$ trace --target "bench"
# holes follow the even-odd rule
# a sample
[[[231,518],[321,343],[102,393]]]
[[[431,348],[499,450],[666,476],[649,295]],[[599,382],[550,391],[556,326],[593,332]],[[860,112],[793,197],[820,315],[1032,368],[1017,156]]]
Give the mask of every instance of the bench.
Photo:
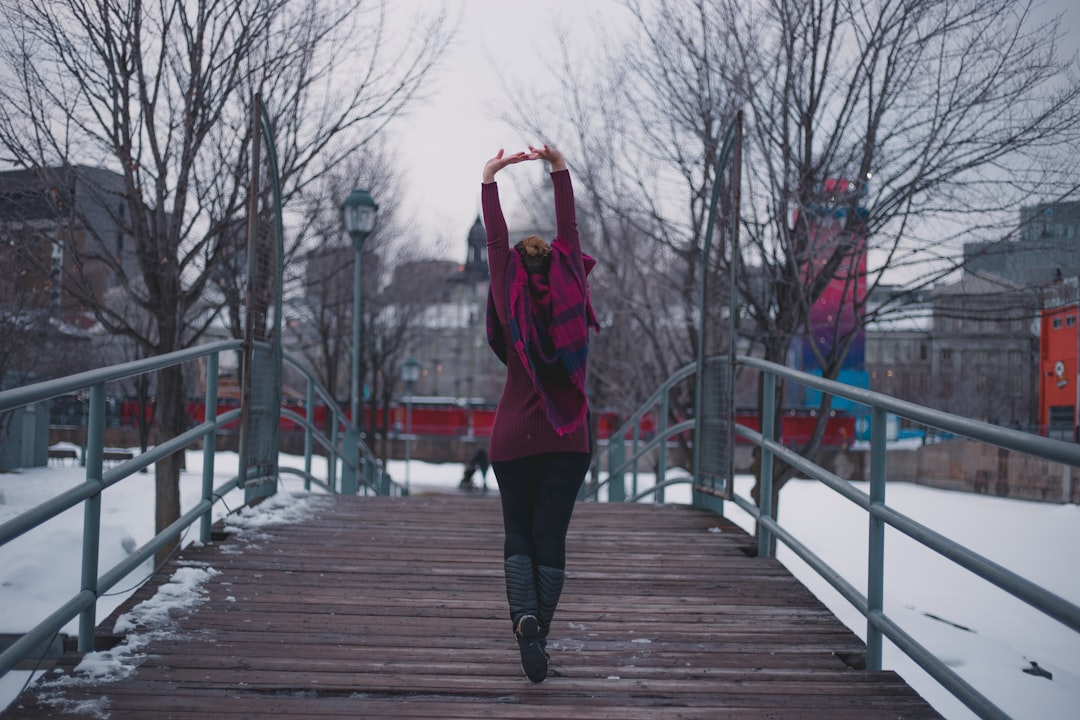
[[[110,463],[117,464],[129,460],[133,458],[133,453],[125,450],[105,449],[102,456],[103,463]]]
[[[55,460],[61,464],[68,459],[75,460],[79,459],[76,451],[71,449],[56,449],[50,448],[48,451],[48,458],[50,461]]]

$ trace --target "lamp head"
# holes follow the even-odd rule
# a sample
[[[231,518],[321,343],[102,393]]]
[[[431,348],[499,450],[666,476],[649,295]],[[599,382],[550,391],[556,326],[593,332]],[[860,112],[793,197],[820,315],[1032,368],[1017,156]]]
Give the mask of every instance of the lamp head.
[[[419,379],[421,372],[421,366],[418,360],[410,356],[405,359],[401,366],[401,377],[403,381],[407,386],[412,387]]]
[[[359,240],[373,230],[378,209],[378,205],[367,190],[353,189],[341,205],[344,228],[354,240]]]

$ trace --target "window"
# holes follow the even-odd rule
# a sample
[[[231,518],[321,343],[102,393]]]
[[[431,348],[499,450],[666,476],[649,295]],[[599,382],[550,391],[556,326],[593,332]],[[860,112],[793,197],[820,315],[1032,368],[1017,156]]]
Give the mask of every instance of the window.
[[[1074,327],[1076,323],[1076,315],[1070,315],[1065,318],[1065,327]]]
[[[1062,317],[1054,317],[1052,323],[1052,328],[1056,330],[1062,328]]]
[[[1064,406],[1053,406],[1049,407],[1048,420],[1048,437],[1065,440],[1072,440],[1074,433],[1074,410],[1073,406],[1068,405]]]

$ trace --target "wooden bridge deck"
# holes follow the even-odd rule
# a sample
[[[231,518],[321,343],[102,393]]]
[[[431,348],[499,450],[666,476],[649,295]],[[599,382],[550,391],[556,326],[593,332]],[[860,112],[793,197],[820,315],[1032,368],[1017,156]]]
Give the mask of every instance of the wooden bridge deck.
[[[854,670],[841,659],[863,656],[864,645],[776,562],[748,556],[751,540],[742,530],[710,513],[680,506],[578,504],[569,538],[567,583],[551,637],[553,675],[540,685],[523,677],[509,626],[503,582],[499,504],[494,497],[415,496],[410,498],[317,497],[315,515],[304,522],[269,526],[186,552],[155,575],[118,613],[150,597],[180,566],[211,567],[219,572],[204,584],[205,602],[175,617],[175,631],[146,639],[141,662],[129,677],[89,685],[53,681],[34,686],[2,714],[3,720],[50,717],[173,718],[360,718],[667,719],[672,718],[811,719],[939,718],[895,673]],[[68,674],[81,658],[69,654],[57,666]]]

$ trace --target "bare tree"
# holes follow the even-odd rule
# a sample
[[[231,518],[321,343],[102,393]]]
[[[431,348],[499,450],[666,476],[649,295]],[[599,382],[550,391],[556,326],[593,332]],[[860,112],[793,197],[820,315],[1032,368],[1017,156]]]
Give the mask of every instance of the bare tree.
[[[334,398],[346,399],[351,380],[354,250],[350,239],[343,234],[340,204],[353,188],[366,188],[380,205],[375,230],[363,243],[361,263],[361,319],[359,381],[361,388],[368,388],[372,410],[389,407],[397,376],[396,368],[411,333],[415,330],[423,282],[405,290],[390,287],[395,268],[417,258],[417,246],[409,241],[416,235],[407,223],[399,200],[404,196],[402,181],[392,150],[378,143],[338,167],[305,192],[305,224],[313,248],[307,255],[301,305],[312,322],[295,333],[303,355]],[[377,424],[377,412],[370,412],[360,422],[369,441],[386,433]]]
[[[545,113],[530,104],[516,121],[524,128],[561,142],[587,192],[594,234],[621,249],[605,252],[601,262],[620,275],[618,304],[647,305],[652,284],[637,281],[642,237],[669,253],[668,263],[648,265],[647,271],[677,294],[653,314],[680,335],[670,343],[657,332],[657,352],[689,363],[697,352],[692,303],[720,130],[738,108],[747,113],[743,165],[742,252],[735,258],[743,334],[768,359],[785,364],[793,341],[809,333],[810,310],[829,286],[839,283],[852,310],[850,327],[838,328],[816,358],[826,377],[835,377],[852,342],[867,322],[902,305],[903,298],[869,309],[864,300],[877,285],[900,276],[916,292],[957,269],[962,238],[1002,237],[1012,231],[1018,205],[1037,197],[1060,198],[1076,191],[1078,175],[1068,161],[1076,152],[1080,114],[1080,85],[1075,78],[1075,58],[1062,57],[1058,22],[1033,23],[1029,3],[928,0],[763,0],[754,4],[730,0],[626,0],[634,32],[607,47],[603,63],[578,61],[564,48],[566,82],[559,109]],[[722,216],[712,286],[723,289],[730,256]],[[816,218],[824,210],[847,220],[823,243]],[[578,68],[587,65],[607,68],[595,84],[584,81]],[[654,388],[669,368],[658,362]],[[725,330],[721,311],[708,324]],[[776,492],[790,471],[778,468]],[[815,450],[822,427],[805,450]]]
[[[113,208],[135,247],[138,268],[131,272],[100,243],[93,252],[116,273],[117,284],[155,320],[149,335],[97,303],[94,308],[100,322],[112,333],[130,337],[152,354],[168,353],[196,342],[217,315],[199,307],[215,268],[235,253],[232,233],[244,211],[252,140],[249,124],[252,90],[263,90],[277,131],[284,193],[288,199],[376,134],[417,94],[428,71],[446,46],[444,15],[416,22],[407,37],[388,36],[386,3],[288,2],[284,0],[165,0],[155,3],[108,0],[92,4],[46,0],[6,0],[2,8],[6,26],[0,42],[7,63],[0,98],[0,145],[6,160],[25,168],[66,167],[81,163],[100,163],[123,176],[123,191],[102,205]],[[156,423],[164,439],[185,429],[183,376],[179,367],[159,372]],[[179,515],[179,455],[158,463],[156,528],[163,529]],[[132,281],[141,275],[145,293]]]

